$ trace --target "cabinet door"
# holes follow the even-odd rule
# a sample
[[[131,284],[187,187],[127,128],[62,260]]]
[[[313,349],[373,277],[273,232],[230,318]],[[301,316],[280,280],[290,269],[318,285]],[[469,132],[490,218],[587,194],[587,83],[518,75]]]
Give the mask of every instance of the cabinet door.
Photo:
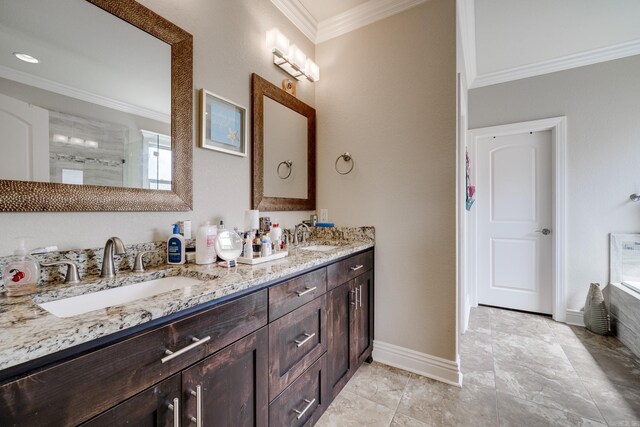
[[[179,423],[175,423],[175,414],[180,412],[181,379],[179,374],[171,377],[127,400],[102,414],[83,424],[82,427],[118,426],[161,427],[178,427]]]
[[[183,372],[182,376],[184,409],[183,425],[214,427],[221,426],[268,426],[268,328],[262,328],[256,332],[225,348]]]
[[[371,354],[373,346],[373,273],[370,271],[359,276],[355,280],[355,287],[357,295],[357,304],[355,307],[355,316],[354,329],[352,334],[353,340],[352,349],[356,367],[361,365]]]
[[[352,280],[337,287],[329,292],[327,302],[328,344],[327,353],[327,379],[329,394],[331,400],[339,393],[353,373],[354,361],[352,348],[353,342],[352,331],[355,324],[355,297],[356,281]]]

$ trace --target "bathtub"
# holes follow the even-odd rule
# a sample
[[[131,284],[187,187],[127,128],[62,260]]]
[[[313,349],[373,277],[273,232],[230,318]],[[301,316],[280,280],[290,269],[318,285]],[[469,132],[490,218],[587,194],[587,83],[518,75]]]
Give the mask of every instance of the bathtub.
[[[607,288],[607,293],[611,318],[612,330],[620,341],[624,344],[640,358],[640,282],[630,281],[626,281],[621,283],[611,283]]]

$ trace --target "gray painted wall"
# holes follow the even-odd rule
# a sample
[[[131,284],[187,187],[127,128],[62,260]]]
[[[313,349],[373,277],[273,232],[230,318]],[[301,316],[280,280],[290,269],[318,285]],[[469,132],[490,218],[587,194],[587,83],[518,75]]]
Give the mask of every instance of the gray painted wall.
[[[640,203],[629,202],[629,195],[640,190],[640,74],[640,56],[627,58],[492,86],[474,89],[469,92],[469,129],[561,116],[567,116],[568,128],[568,152],[567,179],[568,183],[567,282],[568,309],[582,309],[590,281],[607,284],[609,276],[608,234],[614,232],[627,233],[638,232],[640,228]]]

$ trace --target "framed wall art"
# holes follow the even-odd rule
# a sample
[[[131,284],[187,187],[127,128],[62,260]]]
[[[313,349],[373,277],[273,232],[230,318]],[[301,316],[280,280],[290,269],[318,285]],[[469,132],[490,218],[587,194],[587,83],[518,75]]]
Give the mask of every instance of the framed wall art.
[[[200,89],[200,128],[199,147],[213,150],[239,156],[247,156],[246,108],[212,93],[204,89]]]

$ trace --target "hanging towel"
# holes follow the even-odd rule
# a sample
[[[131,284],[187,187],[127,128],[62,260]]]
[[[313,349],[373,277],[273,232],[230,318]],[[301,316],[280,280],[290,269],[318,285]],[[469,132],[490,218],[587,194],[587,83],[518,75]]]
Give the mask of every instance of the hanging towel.
[[[466,153],[466,211],[470,211],[475,201],[474,194],[475,196],[475,186],[471,184],[470,173],[471,175],[469,154],[467,148]]]

